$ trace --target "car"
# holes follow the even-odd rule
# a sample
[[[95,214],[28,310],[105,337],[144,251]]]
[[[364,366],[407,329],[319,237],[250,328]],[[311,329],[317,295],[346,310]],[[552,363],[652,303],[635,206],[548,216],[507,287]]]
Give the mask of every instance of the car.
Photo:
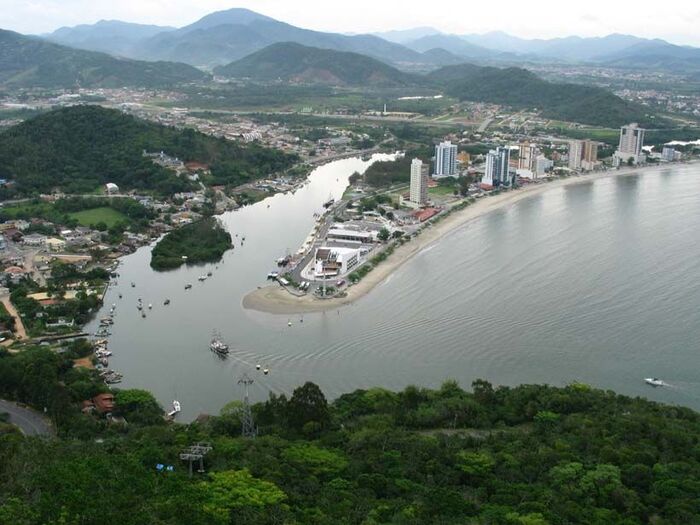
[[[339,287],[344,286],[346,281],[343,279],[336,281],[336,286]]]

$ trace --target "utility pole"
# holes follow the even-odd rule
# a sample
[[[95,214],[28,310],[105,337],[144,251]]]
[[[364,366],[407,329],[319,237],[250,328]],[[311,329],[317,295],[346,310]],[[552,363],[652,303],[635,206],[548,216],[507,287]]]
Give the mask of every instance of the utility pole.
[[[249,401],[249,386],[254,382],[246,373],[239,379],[238,384],[243,384],[245,389],[244,402],[242,417],[242,436],[253,438],[257,436],[257,429],[254,424],[252,413]]]

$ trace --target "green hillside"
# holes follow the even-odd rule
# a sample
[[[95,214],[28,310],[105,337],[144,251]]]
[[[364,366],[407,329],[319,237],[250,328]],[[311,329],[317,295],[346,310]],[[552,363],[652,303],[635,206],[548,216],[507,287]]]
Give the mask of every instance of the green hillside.
[[[0,86],[9,87],[121,87],[125,86],[158,87],[206,79],[208,75],[193,67],[185,64],[170,62],[148,62],[116,58],[104,53],[75,49],[29,37],[10,31],[0,30]]]
[[[700,415],[689,409],[658,404],[576,384],[561,388],[533,385],[498,388],[478,379],[469,393],[450,380],[435,391],[411,386],[398,393],[379,388],[355,391],[328,403],[321,389],[311,382],[298,387],[290,396],[272,394],[267,402],[254,405],[252,411],[259,434],[255,439],[241,437],[241,402],[226,405],[219,416],[198,418],[195,423],[167,425],[156,399],[144,390],[116,390],[114,416],[123,416],[129,425],[109,424],[104,417],[81,414],[79,402],[107,388],[94,380],[95,372],[73,369],[71,360],[84,346],[73,342],[65,355],[39,348],[12,355],[0,349],[0,396],[23,401],[46,412],[58,426],[58,439],[27,438],[0,423],[0,523],[18,525],[72,524],[169,525],[338,525],[644,525],[696,524],[700,522]],[[205,472],[188,477],[188,465],[179,458],[185,448],[201,441],[213,447],[204,460]]]
[[[361,54],[309,47],[290,42],[285,42],[271,45],[240,60],[215,69],[216,75],[238,78],[248,78],[260,81],[270,81],[279,80],[313,84],[314,83],[355,86],[401,86],[416,84],[420,78],[402,72],[373,58]]]
[[[606,127],[615,127],[631,122],[638,122],[646,125],[659,122],[648,116],[644,107],[623,100],[611,92],[599,87],[548,82],[529,71],[519,68],[507,68],[481,67],[469,64],[448,66],[431,73],[431,78],[445,87],[447,93],[459,99],[508,105],[518,108],[538,109],[544,117],[557,120],[570,121]]]
[[[208,136],[190,129],[181,130],[139,120],[115,110],[94,106],[75,106],[46,113],[11,128],[0,134],[0,177],[16,182],[9,188],[4,188],[0,197],[37,194],[58,188],[70,193],[87,193],[108,182],[116,183],[122,190],[139,189],[167,195],[190,188],[189,180],[177,177],[174,172],[154,164],[151,160],[143,156],[143,151],[162,152],[184,160],[209,164],[212,174],[211,183],[239,185],[291,166],[296,157],[256,145],[243,146],[233,142]]]

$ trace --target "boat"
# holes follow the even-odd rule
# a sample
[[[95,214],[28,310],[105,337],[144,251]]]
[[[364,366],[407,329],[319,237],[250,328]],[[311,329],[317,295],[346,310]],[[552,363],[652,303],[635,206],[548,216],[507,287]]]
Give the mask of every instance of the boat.
[[[268,375],[269,373],[269,369],[265,368],[263,371],[264,375]]]
[[[142,306],[140,303],[138,306],[137,304],[137,308],[140,312],[142,310]]]
[[[333,195],[329,195],[329,198],[323,205],[324,208],[328,208],[334,204],[335,203],[335,199],[331,196]]]
[[[210,350],[220,356],[226,356],[229,352],[229,347],[222,339],[220,334],[215,331],[210,342]]]
[[[118,295],[119,299],[122,299],[123,297],[123,296],[121,293]]]
[[[198,277],[198,280],[201,282],[205,281],[207,279],[207,275],[202,275]]]
[[[185,290],[188,290],[192,288],[192,285],[190,284],[186,284],[185,286]]]
[[[207,273],[207,277],[210,277],[214,274],[210,271],[208,272]]]
[[[179,401],[175,400],[174,400],[172,404],[172,408],[167,414],[168,417],[172,418],[176,416],[181,410],[181,405]]]
[[[134,288],[135,287],[135,283],[133,282],[131,282],[131,287]]]
[[[291,259],[291,255],[287,255],[283,257],[277,259],[277,265],[280,266],[284,266],[288,265]]]
[[[148,308],[149,310],[153,308],[152,304],[149,303]]]
[[[256,365],[256,370],[261,370],[261,365],[259,364]]]
[[[291,320],[288,320],[288,326],[291,327],[292,325],[292,324]]]
[[[667,385],[660,379],[656,378],[645,378],[644,381],[648,384],[655,387],[659,387]]]
[[[164,302],[164,306],[165,304],[166,306],[170,304],[170,300],[168,299],[167,298]]]

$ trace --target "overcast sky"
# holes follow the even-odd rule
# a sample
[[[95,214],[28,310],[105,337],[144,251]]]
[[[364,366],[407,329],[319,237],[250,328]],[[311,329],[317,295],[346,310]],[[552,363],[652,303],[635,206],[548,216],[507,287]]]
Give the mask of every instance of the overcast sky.
[[[567,35],[600,36],[615,32],[653,38],[663,38],[674,43],[700,46],[700,2],[696,0],[675,0],[669,3],[646,0],[587,0],[580,2],[566,2],[559,0],[502,0],[498,2],[467,0],[444,0],[440,2],[409,0],[354,0],[341,2],[336,0],[41,0],[0,0],[0,28],[31,34],[49,32],[61,26],[95,22],[101,19],[114,19],[142,23],[178,26],[188,25],[209,12],[236,7],[245,7],[288,23],[310,29],[338,32],[369,32],[429,26],[451,33],[477,33],[500,30],[519,36],[548,38]]]

